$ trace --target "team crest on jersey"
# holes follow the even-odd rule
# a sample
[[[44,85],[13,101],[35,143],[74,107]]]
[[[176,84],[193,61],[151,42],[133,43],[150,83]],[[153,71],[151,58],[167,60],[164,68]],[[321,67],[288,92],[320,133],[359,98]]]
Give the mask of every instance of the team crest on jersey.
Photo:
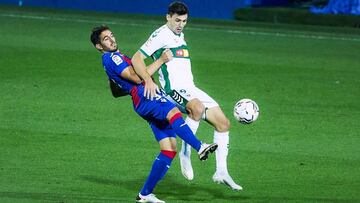
[[[117,65],[120,65],[123,61],[120,56],[117,55],[113,55],[112,58],[113,62]]]

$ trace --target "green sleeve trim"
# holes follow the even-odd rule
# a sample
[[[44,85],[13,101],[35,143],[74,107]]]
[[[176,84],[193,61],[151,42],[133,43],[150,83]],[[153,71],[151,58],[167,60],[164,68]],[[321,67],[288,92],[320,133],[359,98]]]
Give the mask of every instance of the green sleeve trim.
[[[141,49],[138,50],[147,57],[149,57],[149,56],[146,52]]]

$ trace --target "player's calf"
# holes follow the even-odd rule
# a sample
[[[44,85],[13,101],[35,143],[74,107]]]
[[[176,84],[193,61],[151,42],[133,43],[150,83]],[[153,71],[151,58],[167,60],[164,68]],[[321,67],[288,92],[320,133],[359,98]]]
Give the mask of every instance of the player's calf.
[[[220,107],[215,107],[208,109],[206,112],[206,119],[209,123],[215,127],[216,131],[221,132],[225,132],[229,131],[230,127],[230,122],[229,120],[222,111]]]

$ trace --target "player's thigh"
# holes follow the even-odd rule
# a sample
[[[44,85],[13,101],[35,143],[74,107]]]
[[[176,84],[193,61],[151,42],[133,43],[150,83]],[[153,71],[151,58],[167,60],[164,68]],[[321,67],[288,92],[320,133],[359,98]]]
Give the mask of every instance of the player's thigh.
[[[194,112],[200,112],[204,110],[206,108],[211,108],[217,106],[218,106],[217,102],[206,93],[200,89],[194,86],[195,87],[174,88],[171,93],[169,93],[167,98],[173,103],[177,105],[181,112],[186,113],[190,113],[186,110],[190,110]]]
[[[206,121],[215,127],[216,130],[220,132],[225,132],[229,130],[230,126],[230,122],[228,118],[225,115],[219,106],[218,106],[216,107],[215,107],[207,109],[206,114]]]
[[[167,140],[169,141],[173,140],[169,138],[171,138],[176,139],[176,135],[174,130],[173,130],[169,124],[170,123],[166,120],[158,121],[160,120],[152,120],[150,124],[152,130],[156,140],[159,142],[160,146],[161,146],[160,142],[163,140],[165,146],[175,147],[175,151],[176,149],[176,143],[170,142],[171,143],[166,145],[167,141]],[[168,149],[163,149],[166,150]]]
[[[146,100],[142,101],[138,107],[135,110],[138,114],[150,123],[157,125],[162,122],[169,120],[169,116],[171,118],[174,114],[179,113],[179,111],[173,103],[166,98],[166,95],[160,95],[159,97],[154,100]]]
[[[186,111],[186,107],[187,103],[191,100],[190,94],[182,94],[186,92],[186,90],[182,89],[174,89],[172,90],[166,94],[166,99],[167,99],[172,103],[183,113],[187,113]],[[181,92],[183,93],[180,93]]]
[[[217,102],[210,96],[204,91],[196,87],[195,87],[191,89],[191,92],[194,98],[196,98],[203,104],[205,108],[209,109],[214,107],[218,107],[219,106]]]

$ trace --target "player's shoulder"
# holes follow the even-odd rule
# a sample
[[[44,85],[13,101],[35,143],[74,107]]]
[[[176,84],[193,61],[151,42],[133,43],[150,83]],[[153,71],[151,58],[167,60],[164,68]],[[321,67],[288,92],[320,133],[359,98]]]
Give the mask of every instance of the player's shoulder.
[[[150,37],[153,38],[161,38],[168,35],[168,32],[169,30],[166,24],[162,26],[157,29],[152,33]]]
[[[103,58],[106,59],[110,59],[114,56],[121,56],[119,52],[115,51],[113,52],[107,52],[103,54]]]
[[[124,61],[119,52],[108,52],[103,54],[103,58],[104,64],[112,65],[116,64],[114,65],[119,65],[124,62]]]

